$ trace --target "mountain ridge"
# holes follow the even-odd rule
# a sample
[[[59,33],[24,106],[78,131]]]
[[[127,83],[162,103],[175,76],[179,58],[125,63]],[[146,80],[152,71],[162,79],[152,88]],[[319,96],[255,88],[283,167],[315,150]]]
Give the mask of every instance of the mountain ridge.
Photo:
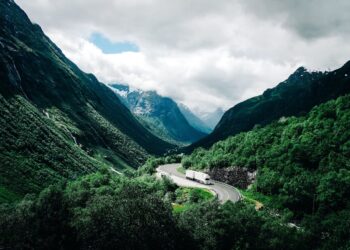
[[[189,108],[185,105],[181,103],[177,105],[178,106],[180,110],[192,127],[196,128],[196,129],[201,131],[207,134],[209,134],[212,130],[201,118],[192,112],[190,108]]]
[[[62,179],[73,179],[83,174],[90,173],[102,166],[124,169],[132,167],[136,168],[145,162],[150,154],[162,155],[175,146],[162,140],[150,133],[130,112],[107,86],[97,80],[95,76],[81,71],[74,63],[67,59],[60,49],[45,35],[39,25],[33,24],[25,13],[12,1],[0,1],[0,88],[1,110],[0,160],[2,164],[0,187],[6,186],[10,189],[22,194],[28,192],[37,191],[42,187]],[[18,183],[17,186],[6,185],[10,183]]]
[[[206,134],[193,127],[191,125],[183,114],[175,101],[168,97],[164,97],[160,95],[155,91],[144,91],[137,89],[131,89],[129,86],[120,84],[110,84],[109,86],[112,88],[122,101],[137,118],[153,133],[170,142],[180,144],[184,144],[193,142],[205,136]]]
[[[311,72],[307,71],[305,67],[300,67],[284,81],[273,88],[265,90],[262,94],[239,103],[227,110],[212,133],[195,143],[184,149],[187,153],[198,147],[208,148],[216,142],[225,139],[230,136],[243,132],[251,130],[255,126],[263,126],[284,116],[297,116],[302,115],[309,111],[312,107],[350,92],[350,62],[347,62],[339,69],[329,72],[321,72],[317,71]]]

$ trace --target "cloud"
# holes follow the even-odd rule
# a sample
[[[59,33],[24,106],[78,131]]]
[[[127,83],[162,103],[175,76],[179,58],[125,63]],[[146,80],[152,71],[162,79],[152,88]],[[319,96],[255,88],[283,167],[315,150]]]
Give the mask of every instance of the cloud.
[[[263,19],[279,20],[285,27],[292,30],[305,39],[315,39],[327,36],[343,36],[348,37],[350,33],[350,17],[349,13],[350,9],[350,2],[346,0],[331,1],[327,0],[310,0],[306,1],[302,0],[291,0],[287,1],[271,0],[251,0],[242,2],[249,12],[254,14]]]
[[[39,23],[54,42],[60,46],[66,55],[85,71],[94,73],[100,80],[106,83],[118,82],[130,84],[132,87],[157,91],[187,105],[200,113],[212,111],[219,107],[226,109],[243,100],[258,94],[284,80],[300,65],[313,69],[323,70],[337,68],[350,58],[350,46],[347,41],[350,21],[346,10],[348,6],[347,1],[340,0],[335,4],[322,0],[318,1],[238,0],[233,1],[189,0],[166,1],[162,0],[62,0],[58,1],[42,0],[17,0],[18,4],[27,12],[33,21]],[[106,54],[88,39],[95,33],[99,33],[112,43],[119,44],[126,41],[137,46],[139,50],[113,54]],[[332,15],[332,11],[337,11],[337,15]]]

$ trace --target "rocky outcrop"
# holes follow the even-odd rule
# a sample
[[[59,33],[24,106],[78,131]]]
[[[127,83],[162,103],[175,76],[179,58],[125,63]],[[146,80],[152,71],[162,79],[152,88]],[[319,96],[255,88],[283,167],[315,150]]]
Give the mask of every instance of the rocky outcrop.
[[[247,168],[235,167],[229,167],[227,168],[215,168],[209,171],[208,173],[213,180],[215,180],[226,183],[233,186],[240,188],[245,189],[252,183],[254,182],[256,174],[256,172],[249,172]]]

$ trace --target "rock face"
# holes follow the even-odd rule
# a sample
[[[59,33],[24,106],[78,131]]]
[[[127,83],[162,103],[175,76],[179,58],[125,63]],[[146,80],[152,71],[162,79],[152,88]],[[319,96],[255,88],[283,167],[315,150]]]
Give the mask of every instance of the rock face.
[[[119,84],[111,84],[111,88],[125,105],[142,123],[146,127],[154,134],[167,141],[180,145],[188,144],[198,140],[208,134],[197,129],[191,125],[179,108],[176,102],[170,98],[161,96],[156,91],[144,91],[137,89],[132,89],[128,86]]]
[[[246,189],[250,184],[254,182],[256,174],[255,172],[249,172],[247,168],[233,167],[229,167],[227,168],[215,168],[209,171],[208,173],[213,180],[215,180],[226,183],[228,184],[242,189]]]

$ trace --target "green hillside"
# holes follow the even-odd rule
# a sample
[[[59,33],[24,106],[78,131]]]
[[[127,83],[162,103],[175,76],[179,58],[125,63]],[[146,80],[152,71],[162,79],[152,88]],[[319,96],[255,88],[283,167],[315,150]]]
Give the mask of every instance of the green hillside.
[[[257,178],[254,187],[257,192],[273,197],[281,209],[287,209],[292,213],[292,217],[298,224],[310,229],[313,235],[327,234],[325,241],[330,240],[334,237],[338,239],[342,238],[347,239],[348,235],[344,229],[349,223],[348,215],[350,210],[350,116],[350,95],[334,99],[312,109],[309,114],[304,117],[283,118],[263,128],[256,128],[249,132],[242,133],[215,144],[208,150],[198,149],[191,155],[182,160],[185,166],[198,169],[219,168],[230,166],[246,167],[258,171]],[[344,221],[344,225],[338,225],[339,221]]]
[[[265,125],[277,120],[283,116],[298,116],[303,115],[310,111],[312,107],[350,92],[350,61],[342,67],[334,71],[328,72],[310,72],[302,67],[298,68],[288,79],[271,89],[266,90],[262,95],[251,98],[236,105],[226,112],[212,133],[185,149],[188,153],[198,147],[208,148],[216,142],[225,139],[230,136],[253,129],[257,125]]]
[[[14,200],[29,192],[37,192],[52,183],[60,181],[64,179],[73,179],[80,175],[90,173],[97,170],[102,164],[91,158],[78,146],[73,143],[68,133],[64,134],[52,121],[39,114],[38,110],[24,98],[20,96],[12,97],[7,100],[2,96],[0,96],[0,108],[1,112],[0,119],[0,160],[1,164],[0,173],[0,200]]]
[[[60,49],[46,37],[38,25],[32,24],[24,12],[12,1],[0,1],[0,99],[1,111],[0,122],[1,132],[0,136],[1,178],[0,186],[9,192],[14,191],[23,194],[27,192],[36,191],[48,184],[64,178],[73,178],[96,170],[100,164],[119,169],[139,166],[145,161],[149,154],[163,154],[174,146],[156,137],[141,125],[108,87],[98,81],[93,75],[84,73],[75,65],[64,56]],[[93,159],[98,159],[100,163]]]

